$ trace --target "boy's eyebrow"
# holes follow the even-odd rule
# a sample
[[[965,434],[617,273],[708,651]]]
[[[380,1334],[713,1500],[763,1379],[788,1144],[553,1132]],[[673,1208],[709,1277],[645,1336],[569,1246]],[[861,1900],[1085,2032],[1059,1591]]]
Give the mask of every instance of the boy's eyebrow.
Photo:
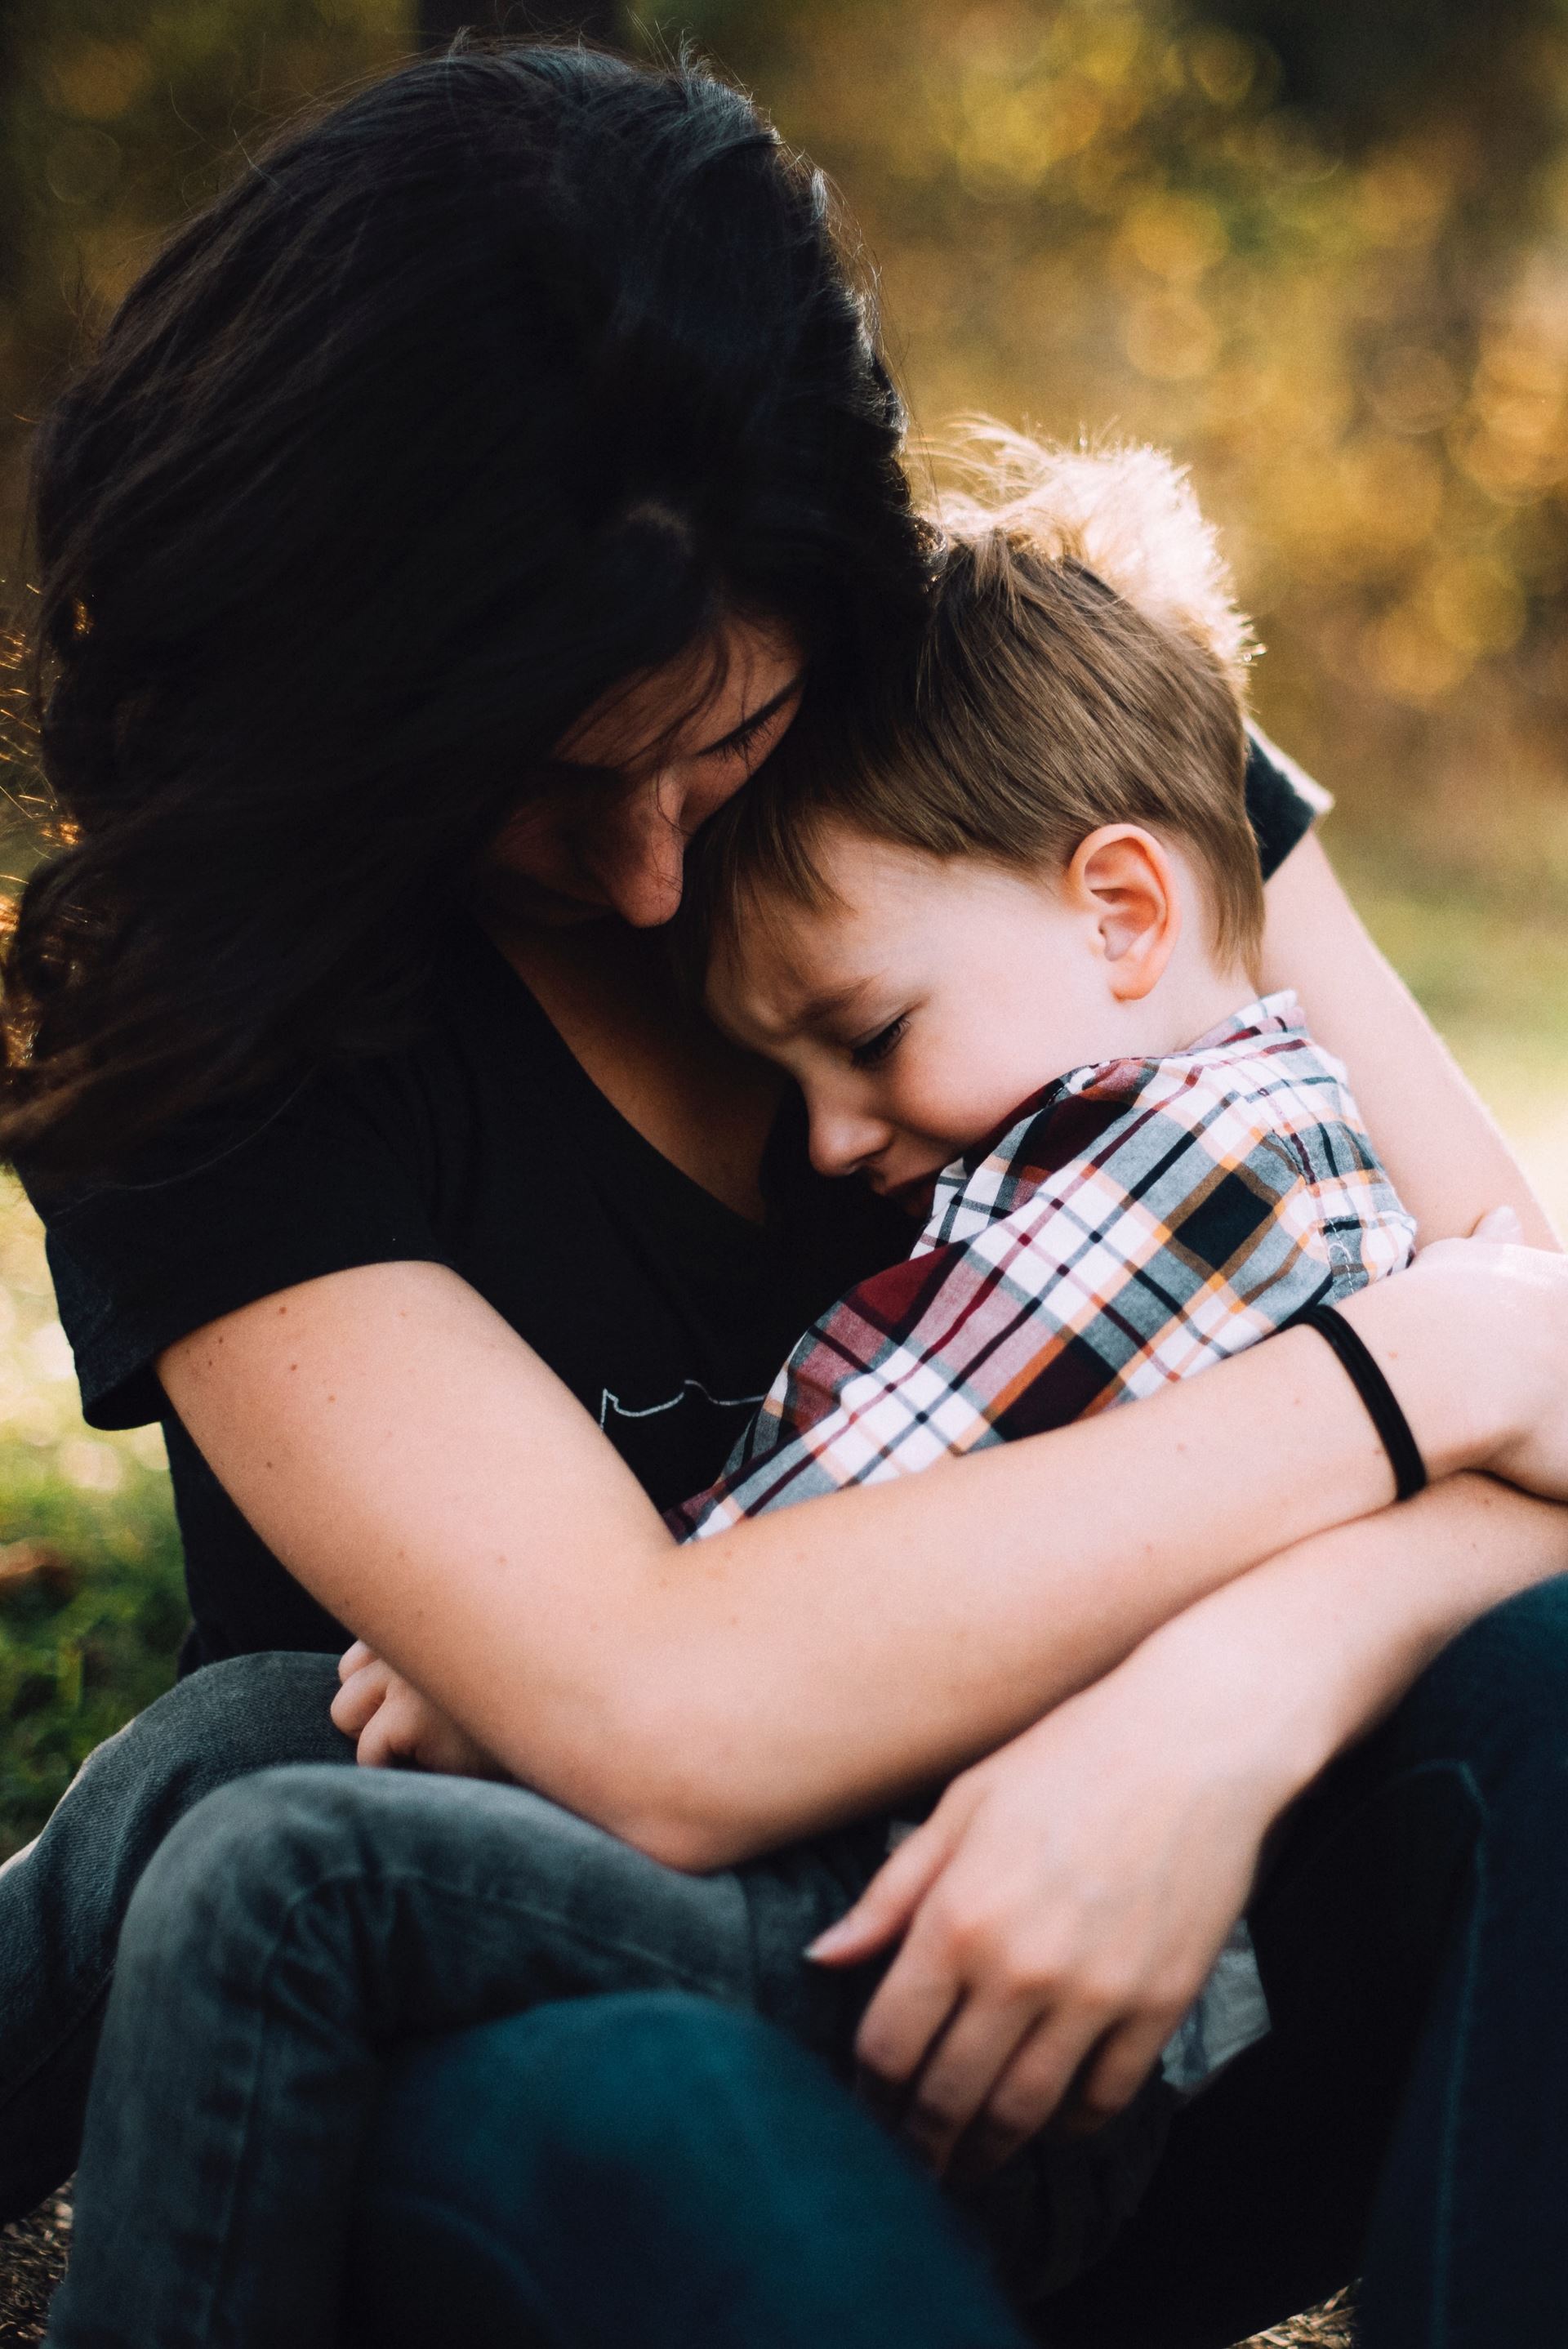
[[[869,981],[856,980],[841,988],[824,990],[781,1006],[778,1019],[770,1020],[753,1012],[749,1015],[758,1031],[773,1042],[782,1041],[819,1025],[842,1011],[865,992]]]
[[[824,990],[803,999],[794,1011],[794,1022],[799,1027],[816,1026],[841,1013],[865,994],[872,982],[868,979],[860,979],[836,989]]]
[[[768,701],[754,712],[748,714],[738,724],[713,741],[702,746],[695,755],[704,757],[724,750],[758,730],[802,690],[806,675],[803,668],[797,673]]]

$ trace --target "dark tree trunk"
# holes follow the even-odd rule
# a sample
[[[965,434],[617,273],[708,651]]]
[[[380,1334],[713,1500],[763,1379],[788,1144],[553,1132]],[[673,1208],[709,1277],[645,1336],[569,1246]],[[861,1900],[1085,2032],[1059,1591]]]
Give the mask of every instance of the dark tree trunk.
[[[418,0],[418,23],[421,47],[431,50],[444,49],[465,26],[483,35],[502,31],[518,37],[579,33],[612,45],[622,39],[623,27],[618,0],[596,0],[596,5],[583,5],[583,0]]]

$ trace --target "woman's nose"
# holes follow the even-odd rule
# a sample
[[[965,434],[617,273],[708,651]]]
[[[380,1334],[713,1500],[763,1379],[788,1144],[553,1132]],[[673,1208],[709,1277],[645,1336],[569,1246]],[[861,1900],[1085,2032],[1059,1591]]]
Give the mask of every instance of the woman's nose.
[[[810,1104],[810,1158],[817,1173],[830,1176],[847,1175],[861,1170],[885,1148],[891,1135],[887,1123],[849,1104]]]
[[[616,808],[603,812],[591,857],[594,877],[613,910],[630,926],[656,927],[673,917],[681,901],[687,833],[683,822],[684,794],[659,777],[636,789]]]

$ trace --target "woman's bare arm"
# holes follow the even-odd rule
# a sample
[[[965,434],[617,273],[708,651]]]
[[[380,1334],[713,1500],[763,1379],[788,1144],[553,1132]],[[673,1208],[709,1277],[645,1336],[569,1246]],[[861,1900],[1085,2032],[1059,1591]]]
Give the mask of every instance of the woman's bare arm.
[[[1315,836],[1308,835],[1268,883],[1264,978],[1268,988],[1294,987],[1302,999],[1309,1027],[1319,1041],[1346,1062],[1368,1130],[1404,1201],[1418,1219],[1423,1241],[1467,1234],[1492,1206],[1512,1205],[1531,1244],[1553,1248],[1560,1244],[1548,1217],[1492,1120],[1409,992],[1370,938],[1351,905]]]
[[[949,1775],[1111,1667],[1156,1626],[1274,1551],[1386,1504],[1392,1479],[1362,1407],[1326,1347],[1310,1333],[1290,1333],[1146,1402],[922,1474],[777,1512],[680,1550],[590,1417],[492,1309],[448,1269],[406,1263],[347,1270],[256,1302],[169,1349],[159,1367],[181,1418],[249,1520],[301,1582],[518,1776],[679,1865],[717,1865]],[[1349,1308],[1388,1367],[1435,1471],[1492,1462],[1559,1490],[1568,1472],[1502,1448],[1568,1373],[1568,1286],[1556,1265],[1528,1253],[1460,1249],[1448,1262],[1365,1291]]]

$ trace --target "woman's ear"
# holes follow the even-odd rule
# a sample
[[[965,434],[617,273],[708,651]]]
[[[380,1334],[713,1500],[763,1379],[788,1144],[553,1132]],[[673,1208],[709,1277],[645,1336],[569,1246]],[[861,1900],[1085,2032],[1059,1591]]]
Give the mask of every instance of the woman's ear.
[[[1068,893],[1094,917],[1112,995],[1121,1001],[1134,1001],[1148,996],[1165,971],[1181,930],[1181,899],[1172,860],[1157,838],[1138,825],[1117,824],[1099,827],[1078,844],[1066,875]]]

